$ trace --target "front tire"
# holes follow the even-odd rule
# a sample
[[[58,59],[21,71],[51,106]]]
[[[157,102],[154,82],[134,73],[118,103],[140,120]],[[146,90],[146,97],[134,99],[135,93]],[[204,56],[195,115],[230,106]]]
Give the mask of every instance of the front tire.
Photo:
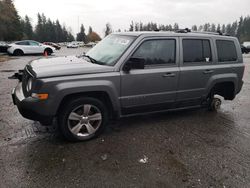
[[[70,100],[60,108],[58,117],[59,127],[60,131],[67,140],[72,141],[84,141],[89,140],[96,137],[101,134],[105,127],[108,121],[108,112],[106,106],[99,100],[94,98],[86,97],[81,97],[79,98]]]

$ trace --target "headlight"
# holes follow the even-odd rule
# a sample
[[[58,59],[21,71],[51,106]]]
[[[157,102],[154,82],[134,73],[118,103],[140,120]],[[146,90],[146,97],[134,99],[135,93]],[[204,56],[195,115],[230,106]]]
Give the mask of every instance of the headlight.
[[[31,91],[32,87],[32,78],[29,78],[27,83],[26,88],[27,92]]]

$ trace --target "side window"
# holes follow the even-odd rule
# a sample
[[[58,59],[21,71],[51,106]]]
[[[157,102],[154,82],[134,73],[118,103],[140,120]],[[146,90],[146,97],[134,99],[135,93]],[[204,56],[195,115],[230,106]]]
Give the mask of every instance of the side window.
[[[20,45],[29,45],[29,42],[27,41],[23,41],[19,42],[15,43],[15,44]]]
[[[39,46],[39,43],[33,41],[29,41],[29,44],[32,46]]]
[[[184,63],[193,62],[211,62],[212,60],[211,48],[209,40],[193,39],[183,39],[182,43],[183,45],[183,59]]]
[[[137,58],[142,58],[146,60],[145,65],[152,65],[171,64],[175,64],[176,48],[176,41],[173,39],[159,39],[157,40],[149,40],[142,43],[132,56],[132,57]]]
[[[217,52],[218,56],[218,60],[219,62],[232,61],[236,61],[237,59],[237,54],[235,45],[233,41],[221,40],[216,40]]]

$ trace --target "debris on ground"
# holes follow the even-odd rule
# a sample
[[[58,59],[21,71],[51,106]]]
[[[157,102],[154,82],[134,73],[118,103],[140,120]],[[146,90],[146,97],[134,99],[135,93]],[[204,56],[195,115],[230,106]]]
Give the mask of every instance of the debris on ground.
[[[148,157],[144,155],[143,154],[143,158],[139,159],[139,162],[144,164],[147,163],[148,163]]]
[[[109,155],[105,154],[101,156],[101,158],[103,161],[107,160],[108,156]]]

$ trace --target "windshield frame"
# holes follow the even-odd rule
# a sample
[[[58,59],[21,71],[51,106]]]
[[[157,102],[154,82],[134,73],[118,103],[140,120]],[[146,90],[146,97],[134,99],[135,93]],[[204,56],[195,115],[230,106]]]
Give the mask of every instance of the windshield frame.
[[[111,35],[122,36],[131,38],[131,42],[130,43],[124,50],[117,58],[117,59],[112,62],[113,63],[108,64],[105,62],[101,62],[100,65],[109,66],[115,66],[120,59],[126,52],[135,41],[137,38],[137,36],[131,35],[127,35],[123,33],[124,34],[115,33],[113,33],[109,35]],[[84,55],[89,55],[88,52]],[[89,57],[93,58],[92,56]],[[94,46],[93,48],[95,48]]]

